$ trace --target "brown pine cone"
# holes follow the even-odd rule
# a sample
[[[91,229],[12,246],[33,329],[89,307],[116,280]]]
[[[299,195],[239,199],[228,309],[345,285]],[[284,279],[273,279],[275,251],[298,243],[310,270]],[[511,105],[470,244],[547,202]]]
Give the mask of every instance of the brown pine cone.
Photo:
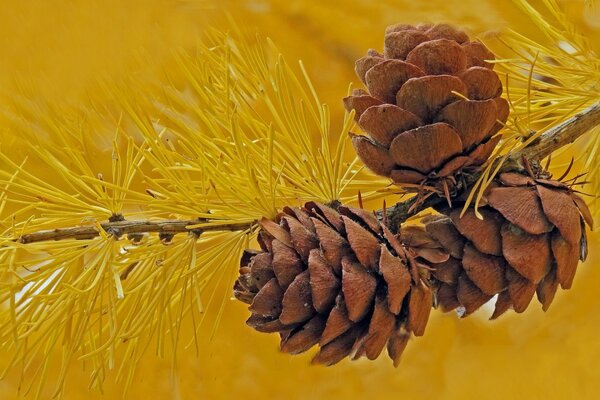
[[[369,136],[352,135],[353,145],[359,157],[374,173],[390,178],[398,185],[406,187],[433,187],[447,194],[452,188],[458,174],[466,169],[480,166],[489,158],[500,138],[497,134],[510,113],[507,101],[501,98],[502,84],[491,64],[484,60],[494,60],[494,55],[479,41],[470,41],[465,33],[447,25],[396,25],[386,28],[384,54],[369,50],[368,55],[356,61],[356,72],[369,91],[357,90],[344,100],[346,110],[356,110],[355,117],[359,125]]]
[[[512,307],[518,313],[523,312],[528,306],[535,292],[544,312],[550,306],[559,284],[564,290],[571,287],[579,260],[585,260],[587,253],[585,225],[592,227],[592,218],[584,201],[566,184],[550,179],[538,179],[514,172],[501,174],[496,182],[486,193],[483,206],[478,209],[484,219],[478,219],[471,207],[461,219],[461,208],[441,210],[447,215],[424,218],[426,232],[438,241],[440,247],[449,252],[451,256],[448,261],[433,266],[432,279],[436,281],[436,298],[443,312],[458,308],[466,316],[497,295],[493,320]]]
[[[247,250],[241,260],[240,275],[234,286],[235,297],[250,305],[251,316],[246,324],[261,332],[279,332],[281,337],[281,351],[293,354],[301,353],[316,345],[321,348],[312,362],[329,365],[335,364],[347,356],[376,359],[386,345],[389,356],[397,364],[411,334],[421,336],[424,332],[432,304],[432,292],[428,284],[429,272],[421,266],[423,262],[441,262],[449,258],[445,252],[435,249],[423,249],[419,253],[403,248],[394,235],[381,224],[373,214],[360,209],[340,207],[339,212],[318,203],[307,203],[303,209],[286,208],[277,221],[263,220],[259,240],[261,251]]]

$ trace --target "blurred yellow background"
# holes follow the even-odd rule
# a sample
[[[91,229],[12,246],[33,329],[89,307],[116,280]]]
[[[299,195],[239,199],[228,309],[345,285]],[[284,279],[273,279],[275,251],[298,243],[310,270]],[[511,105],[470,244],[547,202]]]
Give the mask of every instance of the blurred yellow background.
[[[460,320],[453,314],[434,313],[425,336],[412,341],[398,370],[384,357],[376,361],[345,361],[332,368],[312,367],[309,363],[312,354],[292,357],[278,353],[278,337],[256,333],[244,324],[248,314],[243,304],[228,300],[221,323],[212,338],[210,325],[202,332],[199,356],[188,350],[179,352],[176,372],[171,371],[171,357],[161,360],[149,349],[126,397],[134,399],[256,398],[289,399],[361,398],[367,395],[379,399],[413,398],[594,399],[600,391],[597,362],[600,357],[600,319],[596,289],[600,280],[600,236],[590,235],[590,258],[580,268],[571,291],[560,291],[551,309],[544,314],[539,307],[531,307],[522,315],[509,313],[493,323],[486,320],[491,310],[482,310],[469,319]],[[271,37],[290,62],[302,58],[322,100],[330,104],[334,120],[342,116],[341,100],[354,77],[353,62],[370,47],[382,48],[384,26],[398,22],[446,22],[461,25],[474,34],[511,28],[535,38],[538,34],[522,13],[508,0],[380,1],[358,0],[226,0],[67,1],[61,0],[0,1],[0,108],[7,108],[15,96],[26,96],[45,105],[85,105],[91,97],[95,102],[110,101],[97,89],[103,80],[123,81],[133,76],[147,82],[160,83],[176,48],[192,50],[209,24],[227,30],[227,12],[246,29]],[[74,362],[64,395],[66,399],[120,398],[123,384],[114,384],[109,373],[103,393],[88,390],[89,373]],[[560,2],[569,16],[600,53],[600,7],[589,7],[584,1],[566,0]],[[16,369],[0,381],[0,399],[18,398],[18,386],[27,387],[27,379]],[[26,151],[26,145],[0,125],[0,144],[3,151]],[[100,145],[96,154],[110,162],[110,154]],[[230,281],[218,290],[230,291]]]

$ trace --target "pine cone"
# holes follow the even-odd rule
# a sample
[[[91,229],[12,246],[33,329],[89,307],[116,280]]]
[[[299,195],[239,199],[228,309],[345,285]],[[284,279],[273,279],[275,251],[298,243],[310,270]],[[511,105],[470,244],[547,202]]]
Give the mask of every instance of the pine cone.
[[[279,332],[281,337],[281,351],[294,354],[301,353],[318,344],[321,348],[312,362],[331,365],[352,354],[354,359],[363,356],[375,360],[386,345],[388,353],[396,366],[411,334],[418,336],[423,335],[432,304],[432,292],[428,284],[429,272],[421,267],[423,262],[441,262],[449,257],[444,251],[426,249],[419,253],[404,249],[393,234],[370,213],[360,209],[340,207],[339,212],[317,203],[307,203],[303,209],[286,208],[277,221],[263,220],[259,240],[261,251],[247,250],[242,258],[239,277],[234,286],[235,297],[250,305],[251,316],[246,323],[260,332]]]
[[[436,299],[444,312],[461,307],[461,313],[468,315],[498,294],[492,319],[496,318],[512,307],[518,313],[523,312],[528,306],[535,292],[544,312],[550,306],[559,284],[564,290],[571,287],[579,260],[585,260],[587,253],[585,224],[592,226],[592,218],[584,201],[566,184],[550,179],[536,179],[517,173],[502,173],[498,180],[486,193],[483,206],[478,209],[484,220],[478,219],[471,207],[461,219],[461,208],[441,210],[448,215],[429,217],[423,220],[426,232],[438,241],[439,246],[452,255],[448,261],[433,266],[433,279],[437,281]],[[404,232],[403,240],[408,240]]]
[[[390,178],[399,186],[433,186],[448,193],[460,172],[481,165],[489,158],[500,138],[497,134],[510,114],[507,101],[501,98],[502,85],[491,64],[484,60],[494,60],[494,55],[479,41],[470,41],[466,34],[447,25],[395,25],[386,29],[384,54],[372,50],[356,62],[356,72],[369,91],[357,90],[344,100],[347,111],[356,110],[355,116],[359,125],[369,136],[352,135],[353,145],[359,157],[374,173]]]

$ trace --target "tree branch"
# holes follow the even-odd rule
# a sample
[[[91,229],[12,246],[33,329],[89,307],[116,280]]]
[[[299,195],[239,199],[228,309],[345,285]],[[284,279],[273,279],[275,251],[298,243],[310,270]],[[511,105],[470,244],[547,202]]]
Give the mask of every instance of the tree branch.
[[[522,160],[526,159],[533,162],[540,161],[558,149],[573,142],[594,127],[600,125],[600,103],[598,103],[544,133],[529,146],[510,155],[502,166],[501,171],[523,169]],[[208,231],[238,231],[250,228],[256,221],[241,223],[215,223],[199,228],[189,228],[203,221],[195,220],[132,221],[118,220],[101,223],[102,230],[117,237],[124,235],[136,235],[154,232],[167,237],[180,233],[193,233],[198,235]],[[439,196],[433,195],[415,205],[418,200],[416,196],[386,209],[387,223],[392,231],[397,231],[401,223],[405,222],[409,217],[425,209],[439,204],[446,200]],[[68,239],[89,239],[100,235],[100,231],[94,226],[80,226],[41,231],[26,234],[15,240],[24,243]],[[466,177],[466,188],[479,179],[480,173],[476,173]],[[383,218],[383,209],[377,212],[379,219]]]
[[[508,159],[508,165],[515,162],[520,164],[522,159],[540,161],[562,147],[572,143],[591,129],[600,125],[600,102],[599,102],[560,124],[550,129],[544,133],[531,145],[522,150],[511,155]]]

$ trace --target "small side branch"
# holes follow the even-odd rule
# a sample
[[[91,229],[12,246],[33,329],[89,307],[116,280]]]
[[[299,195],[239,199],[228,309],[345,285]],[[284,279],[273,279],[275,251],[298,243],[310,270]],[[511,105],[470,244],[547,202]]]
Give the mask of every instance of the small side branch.
[[[198,225],[201,221],[193,220],[131,221],[123,220],[125,221],[106,222],[101,224],[102,229],[108,233],[116,237],[133,234],[156,233],[167,235],[174,235],[180,233],[194,233],[198,235],[204,232],[215,231],[241,231],[249,228],[256,222],[234,223],[220,223],[217,221],[200,227],[192,228],[194,225]],[[96,226],[79,226],[77,227],[62,228],[51,230],[47,230],[35,232],[23,235],[16,240],[22,243],[30,243],[46,241],[69,239],[90,239],[100,235],[100,232]]]
[[[562,147],[572,143],[584,134],[593,128],[600,125],[600,103],[597,103],[580,113],[543,133],[533,144],[509,156],[508,163],[515,162],[520,163],[523,158],[532,161],[540,161]]]

